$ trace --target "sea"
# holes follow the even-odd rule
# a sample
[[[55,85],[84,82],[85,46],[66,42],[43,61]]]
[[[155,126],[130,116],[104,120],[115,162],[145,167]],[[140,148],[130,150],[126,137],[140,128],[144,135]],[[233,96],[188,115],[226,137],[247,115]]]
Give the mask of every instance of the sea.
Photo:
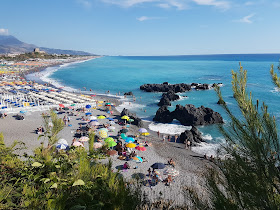
[[[35,73],[28,76],[28,79],[37,81],[39,80],[50,83],[60,88],[70,91],[92,94],[96,94],[113,96],[119,98],[122,104],[116,108],[120,111],[124,108],[131,110],[144,120],[149,121],[149,129],[171,135],[179,134],[191,127],[179,125],[181,124],[175,121],[170,124],[155,123],[152,120],[158,108],[157,104],[160,100],[162,93],[150,93],[139,90],[141,85],[149,83],[160,83],[167,82],[171,84],[182,83],[222,83],[221,91],[225,101],[234,114],[240,115],[238,107],[233,97],[231,71],[239,71],[239,62],[247,72],[248,79],[247,83],[248,91],[251,91],[254,100],[259,100],[266,103],[269,108],[269,112],[275,116],[278,122],[280,121],[280,92],[272,82],[270,74],[271,64],[276,69],[279,64],[280,54],[224,54],[220,55],[192,55],[170,56],[106,56],[86,61],[67,64],[55,67],[50,67],[39,73]],[[230,122],[229,118],[221,106],[217,104],[218,98],[216,92],[212,89],[209,90],[191,91],[183,93],[179,93],[180,97],[179,101],[174,101],[169,108],[170,112],[174,110],[177,104],[185,105],[192,104],[197,107],[202,106],[209,107],[221,114],[225,122],[224,126],[229,126]],[[224,142],[224,138],[219,131],[217,125],[197,126],[202,133],[205,142],[197,146],[191,149],[200,154],[215,155],[215,152],[219,145]],[[135,100],[131,97],[124,97],[123,94],[132,90]]]

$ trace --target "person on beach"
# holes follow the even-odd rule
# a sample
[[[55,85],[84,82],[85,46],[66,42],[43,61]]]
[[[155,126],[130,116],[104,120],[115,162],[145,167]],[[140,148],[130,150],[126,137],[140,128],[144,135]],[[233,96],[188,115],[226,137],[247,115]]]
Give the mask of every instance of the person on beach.
[[[168,136],[168,140],[170,143],[171,139],[170,135],[168,135]]]
[[[128,163],[126,161],[123,166],[123,169],[130,169],[130,167]]]
[[[158,139],[160,137],[160,133],[161,132],[157,131]]]
[[[175,135],[174,138],[174,142],[177,143],[178,135]]]
[[[163,143],[165,143],[166,137],[167,136],[163,135]]]
[[[150,168],[146,171],[148,171],[148,176],[150,179],[151,175],[151,169]]]
[[[191,149],[191,141],[188,140],[187,143],[187,148],[190,149]]]
[[[184,141],[185,145],[185,148],[187,151],[188,147],[187,140]]]

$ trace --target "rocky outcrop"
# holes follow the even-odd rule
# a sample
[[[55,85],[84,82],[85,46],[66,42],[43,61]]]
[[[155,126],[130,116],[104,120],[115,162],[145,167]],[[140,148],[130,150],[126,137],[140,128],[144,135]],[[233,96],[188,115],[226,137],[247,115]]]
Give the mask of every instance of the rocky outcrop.
[[[171,123],[173,121],[173,117],[171,112],[168,110],[167,106],[163,106],[159,108],[156,113],[155,117],[152,119],[155,121],[163,123]]]
[[[132,119],[134,120],[131,124],[135,125],[139,127],[143,127],[143,123],[141,119],[138,117],[137,117],[135,113],[131,113],[129,110],[124,108],[121,113],[121,116],[127,115],[128,116]]]
[[[124,95],[133,96],[133,93],[131,91],[129,92],[124,93]]]
[[[210,108],[209,108],[202,106],[197,108],[193,105],[192,104],[188,104],[184,106],[180,105],[176,105],[176,109],[172,112],[169,111],[166,106],[162,107],[160,107],[157,111],[155,116],[153,120],[158,122],[165,123],[169,123],[173,121],[175,119],[179,121],[182,125],[189,126],[206,125],[219,123],[223,123],[223,119],[221,115],[217,112],[215,112]]]
[[[202,135],[200,131],[195,127],[194,126],[190,129],[192,130],[187,130],[180,134],[179,139],[180,139],[180,143],[185,143],[186,140],[191,142],[191,145],[196,145],[196,144],[204,141],[202,137]]]
[[[158,106],[171,106],[171,101],[174,101],[179,99],[180,98],[179,95],[178,96],[175,92],[171,91],[166,92],[168,93],[164,93],[163,92],[162,97],[159,103],[158,102]]]
[[[191,90],[191,85],[182,83],[178,84],[170,84],[166,82],[165,82],[161,84],[145,84],[140,86],[140,89],[147,92],[165,92],[172,91],[176,93],[181,92],[185,92]]]

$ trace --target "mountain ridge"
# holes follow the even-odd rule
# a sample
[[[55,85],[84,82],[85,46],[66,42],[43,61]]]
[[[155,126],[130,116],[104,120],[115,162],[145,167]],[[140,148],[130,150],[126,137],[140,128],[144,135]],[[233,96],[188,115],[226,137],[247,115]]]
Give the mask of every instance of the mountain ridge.
[[[33,52],[34,48],[38,48],[38,46],[37,46],[33,44],[29,44],[21,41],[15,37],[11,35],[0,35],[0,54],[5,54],[14,53],[14,54],[18,53],[22,53]],[[42,50],[49,54],[61,54],[80,55],[94,55],[94,54],[82,51],[70,50],[57,49],[44,47],[39,47]]]

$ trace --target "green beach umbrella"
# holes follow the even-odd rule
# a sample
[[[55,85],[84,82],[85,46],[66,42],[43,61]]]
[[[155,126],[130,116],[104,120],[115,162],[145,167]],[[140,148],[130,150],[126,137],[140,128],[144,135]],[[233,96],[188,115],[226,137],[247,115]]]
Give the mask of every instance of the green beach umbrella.
[[[75,106],[77,104],[71,104],[71,106]]]
[[[108,148],[109,147],[113,147],[117,145],[118,144],[114,141],[111,141],[107,143]]]
[[[115,140],[111,137],[109,137],[104,140],[104,141],[108,143],[112,141],[113,141]]]

